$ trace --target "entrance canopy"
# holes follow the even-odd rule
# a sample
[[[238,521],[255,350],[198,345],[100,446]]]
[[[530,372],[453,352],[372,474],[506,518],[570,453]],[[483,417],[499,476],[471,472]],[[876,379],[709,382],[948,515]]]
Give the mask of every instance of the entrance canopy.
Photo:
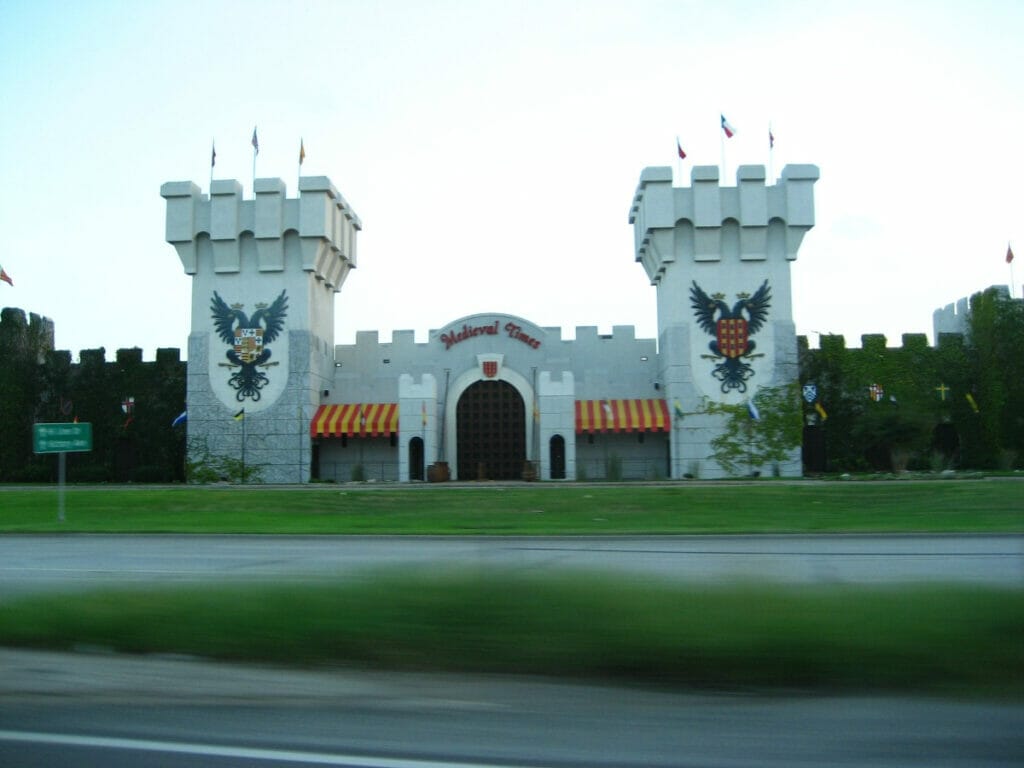
[[[315,437],[349,437],[384,436],[398,433],[398,403],[353,403],[349,404],[320,405],[310,424],[310,436]]]
[[[669,431],[671,425],[666,401],[659,399],[606,399],[602,400],[578,400],[575,404],[575,421],[577,433],[633,431]]]

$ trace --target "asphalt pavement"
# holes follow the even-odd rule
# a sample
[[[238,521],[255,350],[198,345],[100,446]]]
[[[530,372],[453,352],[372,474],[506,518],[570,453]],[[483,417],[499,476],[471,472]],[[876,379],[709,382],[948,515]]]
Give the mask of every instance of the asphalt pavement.
[[[987,768],[1021,765],[1024,760],[1024,703],[874,696],[822,696],[796,690],[780,695],[742,689],[680,692],[513,677],[392,673],[339,669],[315,671],[219,664],[185,658],[145,658],[0,650],[0,766],[226,766],[325,765],[382,768],[621,767],[742,768],[757,767]]]

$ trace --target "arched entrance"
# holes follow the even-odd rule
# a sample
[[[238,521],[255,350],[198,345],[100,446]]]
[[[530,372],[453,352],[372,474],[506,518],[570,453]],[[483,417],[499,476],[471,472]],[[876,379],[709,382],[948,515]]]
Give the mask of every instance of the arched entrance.
[[[409,470],[409,480],[424,480],[424,444],[422,438],[418,437],[413,437],[409,442],[408,448]]]
[[[549,456],[550,476],[552,480],[557,479],[565,479],[565,441],[563,436],[559,435],[555,435],[550,439],[549,448]]]
[[[483,380],[470,385],[459,398],[456,410],[457,434],[457,475],[460,480],[475,479],[505,480],[510,479],[521,479],[525,460],[526,431],[525,426],[525,408],[522,396],[512,384],[501,380]]]

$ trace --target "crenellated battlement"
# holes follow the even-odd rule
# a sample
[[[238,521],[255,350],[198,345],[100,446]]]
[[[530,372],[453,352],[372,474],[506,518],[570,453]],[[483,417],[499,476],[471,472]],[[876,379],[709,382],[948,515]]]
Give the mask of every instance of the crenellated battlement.
[[[205,268],[219,274],[241,273],[244,264],[251,264],[260,272],[283,272],[288,264],[297,264],[338,293],[348,273],[357,263],[356,239],[363,223],[327,177],[304,177],[300,179],[298,198],[287,198],[286,184],[279,178],[256,178],[254,199],[243,200],[241,183],[235,180],[214,180],[207,196],[192,182],[167,182],[161,186],[161,196],[167,200],[166,219],[166,240],[176,248],[186,274],[195,275]]]
[[[906,333],[901,335],[901,346],[889,346],[887,337],[883,334],[862,334],[859,338],[860,344],[859,349],[871,352],[916,351],[939,348],[949,345],[963,345],[963,335],[958,333],[939,333],[935,345],[929,345],[927,335],[923,333]],[[838,334],[823,334],[818,337],[818,344],[815,348],[811,346],[809,338],[805,335],[797,336],[800,351],[827,351],[857,350],[859,347],[849,346],[845,336]]]
[[[335,349],[374,349],[378,352],[412,349],[425,349],[434,345],[439,337],[454,325],[458,326],[461,320],[443,328],[429,330],[427,341],[417,341],[415,331],[407,329],[393,331],[390,339],[382,338],[380,332],[375,330],[360,330],[356,332],[355,344],[338,344]],[[611,344],[640,342],[645,343],[653,343],[654,339],[637,338],[634,325],[614,325],[610,334],[599,332],[598,326],[575,326],[572,338],[564,338],[562,326],[534,326],[544,332],[544,344],[588,342]],[[507,317],[497,312],[494,317]]]
[[[764,166],[745,165],[738,168],[736,187],[721,187],[718,166],[696,166],[691,170],[691,187],[674,187],[672,169],[668,167],[647,167],[642,173],[629,213],[629,221],[634,227],[636,261],[642,263],[653,285],[660,281],[668,263],[678,260],[712,262],[733,259],[744,261],[795,260],[804,234],[814,226],[813,186],[820,174],[816,165],[787,165],[777,183],[767,187]]]

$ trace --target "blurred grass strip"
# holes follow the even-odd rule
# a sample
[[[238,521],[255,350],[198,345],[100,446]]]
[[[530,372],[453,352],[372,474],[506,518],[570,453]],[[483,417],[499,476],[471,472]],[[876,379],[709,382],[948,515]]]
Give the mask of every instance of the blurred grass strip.
[[[740,484],[690,482],[658,486],[620,486],[540,484],[502,486],[479,483],[432,485],[402,488],[361,486],[315,486],[286,489],[251,486],[154,488],[138,487],[69,487],[66,496],[66,521],[57,523],[57,492],[52,486],[26,490],[0,487],[0,532],[183,533],[494,535],[649,534],[871,532],[1024,532],[1024,486],[1019,480],[990,480],[870,483],[770,482]]]
[[[677,686],[990,693],[1024,696],[1024,590],[930,586],[871,588],[720,585],[705,588],[613,579],[604,575],[527,576],[494,571],[441,573],[387,572],[340,584],[268,585],[88,593],[84,595],[35,597],[0,605],[0,645],[67,650],[88,645],[132,653],[180,653],[220,659],[311,666],[337,664],[397,669],[471,671],[613,679]]]

